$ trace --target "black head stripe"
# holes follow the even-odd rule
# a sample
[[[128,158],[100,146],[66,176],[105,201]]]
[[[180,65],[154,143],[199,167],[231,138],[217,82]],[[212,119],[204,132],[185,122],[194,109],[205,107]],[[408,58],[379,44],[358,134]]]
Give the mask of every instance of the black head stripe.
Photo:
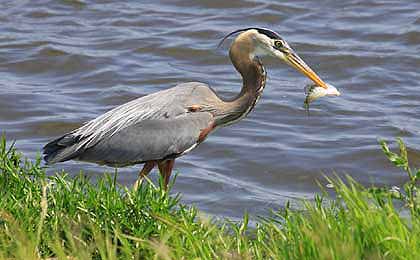
[[[279,35],[275,32],[268,29],[260,28],[255,28],[259,33],[263,34],[272,39],[279,39],[279,40],[281,39],[280,35]]]
[[[262,28],[253,27],[249,27],[249,28],[240,29],[232,32],[227,35],[219,42],[218,47],[219,48],[223,43],[226,39],[235,34],[241,32],[254,29],[255,31],[256,29],[259,33],[263,34],[272,39],[281,39],[281,37],[275,32],[268,29]]]

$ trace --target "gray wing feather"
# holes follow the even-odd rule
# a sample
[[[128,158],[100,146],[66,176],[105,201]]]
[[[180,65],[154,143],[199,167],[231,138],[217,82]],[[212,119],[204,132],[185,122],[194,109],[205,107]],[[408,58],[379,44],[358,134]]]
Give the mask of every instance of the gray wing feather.
[[[94,119],[88,122],[81,127],[47,144],[44,148],[44,158],[47,163],[53,163],[78,158],[83,158],[82,154],[87,150],[102,142],[113,140],[122,134],[128,134],[128,131],[137,131],[138,136],[148,136],[140,131],[149,131],[153,133],[157,128],[160,131],[168,131],[162,129],[170,128],[178,123],[169,120],[188,114],[186,107],[187,103],[194,101],[199,101],[200,97],[213,98],[218,99],[209,86],[198,82],[191,82],[178,85],[172,88],[141,97],[117,107]],[[105,152],[105,148],[101,148],[101,152]],[[177,137],[174,132],[173,137]],[[118,146],[113,145],[114,148]]]
[[[88,161],[106,165],[123,166],[153,160],[165,159],[179,156],[185,151],[197,144],[200,134],[203,129],[208,127],[213,120],[213,116],[209,113],[205,112],[199,112],[197,113],[191,113],[171,119],[163,120],[158,120],[154,119],[142,121],[123,129],[116,134],[99,142],[94,146],[85,150],[77,159],[84,161]]]
[[[170,118],[185,113],[185,109],[182,106],[182,97],[187,94],[190,88],[177,87],[166,90],[157,92],[134,100],[117,107],[89,122],[74,132],[74,135],[87,139],[78,145],[89,147],[95,144],[105,136],[111,136],[122,129],[143,120],[152,119],[157,119]]]

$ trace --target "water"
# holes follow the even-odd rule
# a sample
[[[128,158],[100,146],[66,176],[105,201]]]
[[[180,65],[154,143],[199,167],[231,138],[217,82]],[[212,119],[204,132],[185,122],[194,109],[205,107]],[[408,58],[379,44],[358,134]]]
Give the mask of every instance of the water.
[[[191,153],[177,160],[176,169],[180,172],[173,193],[180,192],[184,201],[212,214],[237,218],[247,211],[253,214],[267,214],[269,208],[279,208],[288,200],[311,197],[318,190],[317,179],[324,183],[323,174],[349,174],[361,182],[400,186],[407,178],[386,161],[379,148],[378,138],[391,140],[400,135],[408,145],[412,163],[419,165],[420,101],[420,1],[317,1],[214,1],[155,1],[145,2],[52,0],[48,1],[13,1],[0,2],[0,131],[6,131],[8,140],[16,139],[18,148],[31,158],[35,158],[45,143],[118,105],[138,97],[188,81],[202,81],[208,83],[224,96],[232,98],[239,90],[241,83],[226,54],[227,45],[223,50],[216,50],[217,42],[230,31],[251,26],[267,27],[278,31],[324,80],[338,87],[342,94],[340,98],[324,98],[312,104],[310,118],[305,113],[303,88],[309,81],[289,67],[271,58],[263,59],[268,71],[268,81],[263,97],[250,115],[238,124],[219,130]],[[114,169],[78,162],[67,162],[50,167],[49,173],[64,169],[75,175],[81,170],[94,177]],[[138,166],[121,169],[119,179],[121,183],[131,185],[137,177]]]

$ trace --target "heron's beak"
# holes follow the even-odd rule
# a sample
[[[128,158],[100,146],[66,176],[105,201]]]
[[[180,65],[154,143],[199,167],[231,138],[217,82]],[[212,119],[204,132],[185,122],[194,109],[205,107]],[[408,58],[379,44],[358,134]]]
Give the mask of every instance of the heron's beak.
[[[326,89],[328,88],[326,84],[309,66],[292,50],[289,51],[291,52],[285,53],[285,55],[286,61],[300,72],[312,80],[314,83],[323,88]]]

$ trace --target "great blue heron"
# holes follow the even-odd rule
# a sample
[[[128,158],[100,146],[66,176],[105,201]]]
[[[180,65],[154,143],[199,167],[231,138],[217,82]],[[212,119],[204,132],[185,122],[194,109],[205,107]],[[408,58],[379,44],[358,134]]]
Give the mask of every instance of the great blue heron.
[[[43,149],[45,161],[49,164],[71,160],[79,160],[117,167],[145,163],[133,188],[137,189],[141,179],[145,176],[157,165],[164,180],[165,189],[167,187],[173,167],[176,158],[189,152],[205,140],[207,136],[218,128],[234,123],[245,117],[254,107],[263,92],[266,81],[266,73],[259,56],[272,56],[284,61],[308,77],[320,87],[327,88],[326,83],[317,76],[311,69],[295,52],[284,39],[274,31],[262,28],[247,28],[234,31],[223,38],[222,42],[230,36],[240,32],[231,45],[229,52],[230,58],[236,70],[242,75],[243,83],[240,93],[233,100],[226,100],[218,96],[214,90],[204,83],[192,82],[180,84],[175,87],[144,96],[119,106],[88,122],[81,127],[70,132],[47,144]]]

